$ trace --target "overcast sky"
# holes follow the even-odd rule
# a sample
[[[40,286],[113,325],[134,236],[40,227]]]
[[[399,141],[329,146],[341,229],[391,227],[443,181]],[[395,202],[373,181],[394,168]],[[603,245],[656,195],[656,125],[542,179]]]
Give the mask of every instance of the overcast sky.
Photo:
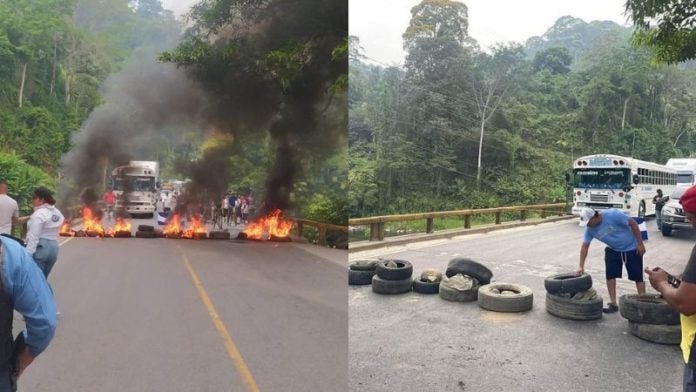
[[[181,15],[188,12],[191,6],[198,2],[200,0],[162,0],[163,8],[171,10],[177,15]]]
[[[498,42],[518,41],[523,43],[529,37],[542,35],[561,16],[570,15],[587,21],[598,20],[611,20],[623,25],[627,25],[624,10],[625,0],[464,0],[468,8],[469,22],[469,35],[476,39],[483,48],[490,46]],[[358,36],[367,56],[380,62],[390,65],[402,64],[405,54],[402,48],[402,36],[410,21],[410,9],[421,2],[419,0],[349,0],[349,34]]]

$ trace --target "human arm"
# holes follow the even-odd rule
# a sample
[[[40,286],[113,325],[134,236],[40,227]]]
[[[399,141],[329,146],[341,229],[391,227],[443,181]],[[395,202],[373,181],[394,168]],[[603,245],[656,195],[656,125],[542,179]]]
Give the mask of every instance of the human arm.
[[[631,231],[637,243],[637,250],[636,250],[639,255],[643,255],[646,251],[645,247],[643,242],[641,233],[637,223],[632,218],[628,218],[628,224]]]
[[[585,263],[587,256],[589,247],[589,243],[586,243],[584,241],[581,247],[580,254],[579,268],[576,271],[577,275],[581,275],[584,273],[584,269]]]
[[[646,266],[645,272],[649,277],[650,285],[656,290],[661,293],[662,296],[671,306],[682,314],[689,316],[696,314],[696,301],[693,299],[696,298],[696,284],[682,280],[681,284],[676,288],[669,284],[667,278],[667,272],[661,269],[653,270]]]
[[[30,218],[27,224],[27,236],[25,241],[27,250],[30,255],[33,255],[36,251],[39,239],[40,234],[44,223],[44,218],[42,214],[35,212]]]

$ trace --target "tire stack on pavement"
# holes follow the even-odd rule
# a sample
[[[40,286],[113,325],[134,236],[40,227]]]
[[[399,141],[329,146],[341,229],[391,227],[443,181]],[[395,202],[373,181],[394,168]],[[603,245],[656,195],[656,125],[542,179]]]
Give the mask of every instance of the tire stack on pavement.
[[[477,300],[479,289],[482,285],[486,285],[490,283],[493,274],[487,267],[477,262],[467,258],[454,258],[449,263],[446,272],[446,276],[439,285],[439,294],[441,298],[449,301],[460,302],[468,302]]]
[[[659,344],[674,345],[679,345],[681,341],[681,336],[680,317],[679,313],[670,306],[664,298],[657,294],[645,294],[641,295],[633,294],[631,295],[624,295],[619,298],[619,307],[622,317],[628,320],[630,333],[635,336],[644,340]]]
[[[376,273],[372,278],[372,289],[375,293],[384,294],[400,294],[412,291],[413,282],[412,277],[413,271],[413,267],[410,262],[403,260],[380,260],[376,265]]]
[[[413,280],[413,291],[417,293],[426,294],[437,294],[439,291],[439,286],[442,280],[442,273],[434,269],[426,269],[421,273],[419,277]]]
[[[602,316],[603,300],[592,287],[592,281],[591,276],[587,274],[583,274],[579,276],[576,273],[572,272],[553,275],[545,279],[546,297],[546,311],[557,317],[566,319],[582,321],[600,319]]]
[[[349,274],[348,281],[349,285],[368,285],[372,283],[372,278],[376,272],[376,266],[378,262],[377,260],[359,260],[350,264],[349,269]]]

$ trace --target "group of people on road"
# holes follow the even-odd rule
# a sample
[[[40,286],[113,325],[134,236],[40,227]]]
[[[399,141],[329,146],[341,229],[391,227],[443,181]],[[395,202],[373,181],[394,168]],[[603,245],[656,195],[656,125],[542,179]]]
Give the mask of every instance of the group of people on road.
[[[33,212],[27,223],[27,232],[25,240],[12,236],[12,227],[18,223],[19,213],[18,203],[7,194],[8,186],[7,182],[0,180],[0,392],[16,391],[17,381],[24,370],[40,354],[44,351],[54,336],[57,325],[58,314],[52,290],[49,285],[47,279],[57,259],[58,251],[58,235],[64,220],[62,213],[55,207],[55,200],[51,191],[44,187],[39,187],[34,190],[32,197]],[[15,310],[22,314],[27,328],[14,339],[12,328],[13,314]]]
[[[221,201],[217,205],[221,209],[222,221],[229,226],[231,221],[236,226],[239,224],[246,224],[255,211],[254,206],[254,199],[252,195],[239,195],[235,192],[229,191],[221,197]]]
[[[589,246],[593,239],[597,239],[606,244],[604,259],[606,282],[610,300],[603,312],[612,313],[619,311],[616,299],[616,279],[621,278],[624,265],[629,279],[635,283],[638,293],[643,295],[646,291],[643,272],[648,276],[651,286],[660,293],[669,305],[681,313],[681,325],[682,335],[681,348],[685,365],[683,375],[683,392],[696,392],[696,246],[693,248],[683,273],[675,279],[660,267],[652,268],[643,266],[643,256],[646,250],[639,227],[635,220],[617,209],[611,209],[596,211],[590,208],[583,208],[580,212],[580,226],[585,227],[577,274],[584,273]],[[696,186],[692,186],[681,195],[679,201],[692,226],[696,229]],[[657,227],[661,229],[661,211],[668,198],[663,196],[661,190],[657,190],[657,194],[653,199],[656,209]]]

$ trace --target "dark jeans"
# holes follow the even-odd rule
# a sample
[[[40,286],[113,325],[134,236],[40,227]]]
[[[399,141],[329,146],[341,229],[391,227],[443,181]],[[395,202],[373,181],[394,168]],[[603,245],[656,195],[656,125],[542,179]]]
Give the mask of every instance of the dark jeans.
[[[17,390],[13,388],[10,379],[10,372],[8,367],[4,366],[0,368],[0,392],[13,392]]]
[[[683,378],[683,392],[696,392],[696,370],[687,364],[685,366]]]
[[[655,214],[656,218],[656,222],[658,230],[661,230],[662,226],[662,215],[661,210],[656,210]]]

